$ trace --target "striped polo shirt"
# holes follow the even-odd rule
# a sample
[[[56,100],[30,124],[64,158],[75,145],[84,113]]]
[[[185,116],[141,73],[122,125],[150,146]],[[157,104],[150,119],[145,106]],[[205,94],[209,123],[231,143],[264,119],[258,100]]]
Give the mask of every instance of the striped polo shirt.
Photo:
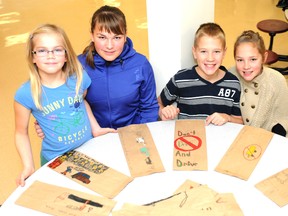
[[[180,110],[178,117],[178,119],[206,119],[210,115],[216,112],[221,113],[225,113],[229,115],[241,116],[241,113],[239,105],[240,95],[240,84],[238,78],[227,70],[223,65],[219,68],[225,72],[224,77],[215,83],[212,83],[200,77],[196,71],[197,65],[190,69],[184,69],[177,72],[169,81],[160,94],[161,99],[164,106],[170,105],[175,102]]]

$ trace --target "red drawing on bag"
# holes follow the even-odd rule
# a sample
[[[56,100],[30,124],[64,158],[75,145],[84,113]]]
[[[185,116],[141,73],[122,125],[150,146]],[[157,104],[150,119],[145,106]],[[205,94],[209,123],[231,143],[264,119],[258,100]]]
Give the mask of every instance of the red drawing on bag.
[[[191,135],[187,135],[177,138],[174,142],[174,146],[177,150],[186,152],[188,151],[192,151],[196,150],[200,148],[202,144],[202,140],[197,136]]]

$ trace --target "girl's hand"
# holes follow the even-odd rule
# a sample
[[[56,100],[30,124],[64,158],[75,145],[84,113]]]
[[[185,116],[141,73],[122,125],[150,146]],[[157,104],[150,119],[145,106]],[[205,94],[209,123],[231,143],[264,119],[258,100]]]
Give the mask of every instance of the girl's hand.
[[[216,113],[218,112],[214,113],[206,118],[206,125],[209,125],[211,123],[215,125],[221,126],[221,125],[225,124],[225,123],[230,121],[231,118],[230,115],[222,113]]]
[[[34,173],[35,169],[33,168],[31,169],[24,170],[26,169],[24,169],[19,175],[16,180],[16,184],[17,186],[21,186],[21,187],[25,186],[25,180]]]
[[[95,137],[99,136],[109,133],[117,133],[117,130],[116,130],[112,128],[100,128],[97,130],[92,132],[94,138]]]

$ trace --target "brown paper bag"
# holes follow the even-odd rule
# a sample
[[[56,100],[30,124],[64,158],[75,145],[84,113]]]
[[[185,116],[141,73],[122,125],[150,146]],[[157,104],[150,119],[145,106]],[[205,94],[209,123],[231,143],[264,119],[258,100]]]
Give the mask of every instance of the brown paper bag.
[[[260,159],[264,153],[271,139],[272,139],[273,133],[270,132],[263,129],[249,126],[245,125],[242,129],[218,165],[215,169],[216,171],[233,176],[246,180],[248,179],[258,163]]]
[[[174,158],[173,156],[174,165],[173,166],[174,170],[208,170],[207,154],[206,141],[205,120],[177,120],[175,123],[174,146]]]
[[[218,194],[206,186],[199,185],[199,186],[185,191],[157,201],[141,206],[126,203],[123,205],[121,210],[111,212],[113,216],[130,216],[135,215],[139,216],[141,215],[150,216],[162,215],[160,216],[176,215],[187,216],[185,215],[205,216],[203,215],[224,216],[244,216],[241,210],[235,200],[233,194]],[[184,185],[180,186],[183,187]]]
[[[129,177],[91,158],[86,155],[76,151],[71,151],[57,158],[47,166],[80,184],[104,196],[109,198],[113,198],[129,183],[134,179]]]
[[[180,187],[179,185],[178,189],[173,193],[175,194],[186,191],[192,189],[201,185],[201,184],[194,182],[188,179],[186,180],[185,181]]]
[[[227,215],[236,216],[244,216],[244,215],[233,194],[231,193],[226,193],[224,194],[218,194],[216,197],[216,203],[214,204],[216,209],[219,211],[221,210],[221,211],[225,212],[225,216]]]
[[[35,181],[16,201],[15,203],[22,206],[42,212],[47,213],[53,215],[62,216],[95,215],[108,216],[114,207],[116,202],[107,198],[97,196],[70,189],[49,184],[38,181]]]
[[[233,194],[232,193],[218,194],[217,195],[214,191],[215,196],[215,200],[214,198],[208,205],[206,204],[201,208],[209,210],[213,209],[213,210],[225,213],[225,215],[238,216],[244,216],[244,215],[237,202]],[[192,189],[191,194],[195,188],[201,186],[201,184],[192,181],[187,179],[174,193],[175,194],[182,192],[190,193],[189,191]]]
[[[148,206],[140,206],[132,204],[125,203],[122,208],[122,209],[115,211],[112,212],[112,216],[164,216],[185,216],[189,215],[198,216],[226,216],[223,212],[219,212],[216,210],[212,210],[208,211],[196,209],[188,209],[178,208],[167,206],[156,207]]]
[[[205,209],[209,207],[211,203],[215,202],[215,198],[217,194],[217,192],[216,192],[211,189],[206,185],[199,185],[199,186],[189,190],[184,191],[167,198],[152,202],[153,203],[145,204],[148,206],[161,207],[169,207],[193,209],[201,209],[205,208]]]
[[[266,196],[274,202],[281,207],[282,207],[288,204],[288,168],[287,168],[264,180],[255,185],[255,187],[259,190]]]
[[[132,125],[117,129],[119,136],[128,165],[132,177],[137,177],[147,175],[158,172],[164,172],[165,170],[158,152],[149,129],[146,124],[139,124],[135,125]]]

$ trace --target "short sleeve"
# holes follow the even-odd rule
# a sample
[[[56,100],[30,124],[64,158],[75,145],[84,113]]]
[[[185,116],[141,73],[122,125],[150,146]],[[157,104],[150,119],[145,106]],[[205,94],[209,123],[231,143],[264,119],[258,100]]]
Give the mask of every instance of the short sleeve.
[[[27,81],[19,87],[15,94],[14,99],[14,100],[28,109],[31,110],[35,107],[31,93],[31,90],[30,83],[31,82]]]

